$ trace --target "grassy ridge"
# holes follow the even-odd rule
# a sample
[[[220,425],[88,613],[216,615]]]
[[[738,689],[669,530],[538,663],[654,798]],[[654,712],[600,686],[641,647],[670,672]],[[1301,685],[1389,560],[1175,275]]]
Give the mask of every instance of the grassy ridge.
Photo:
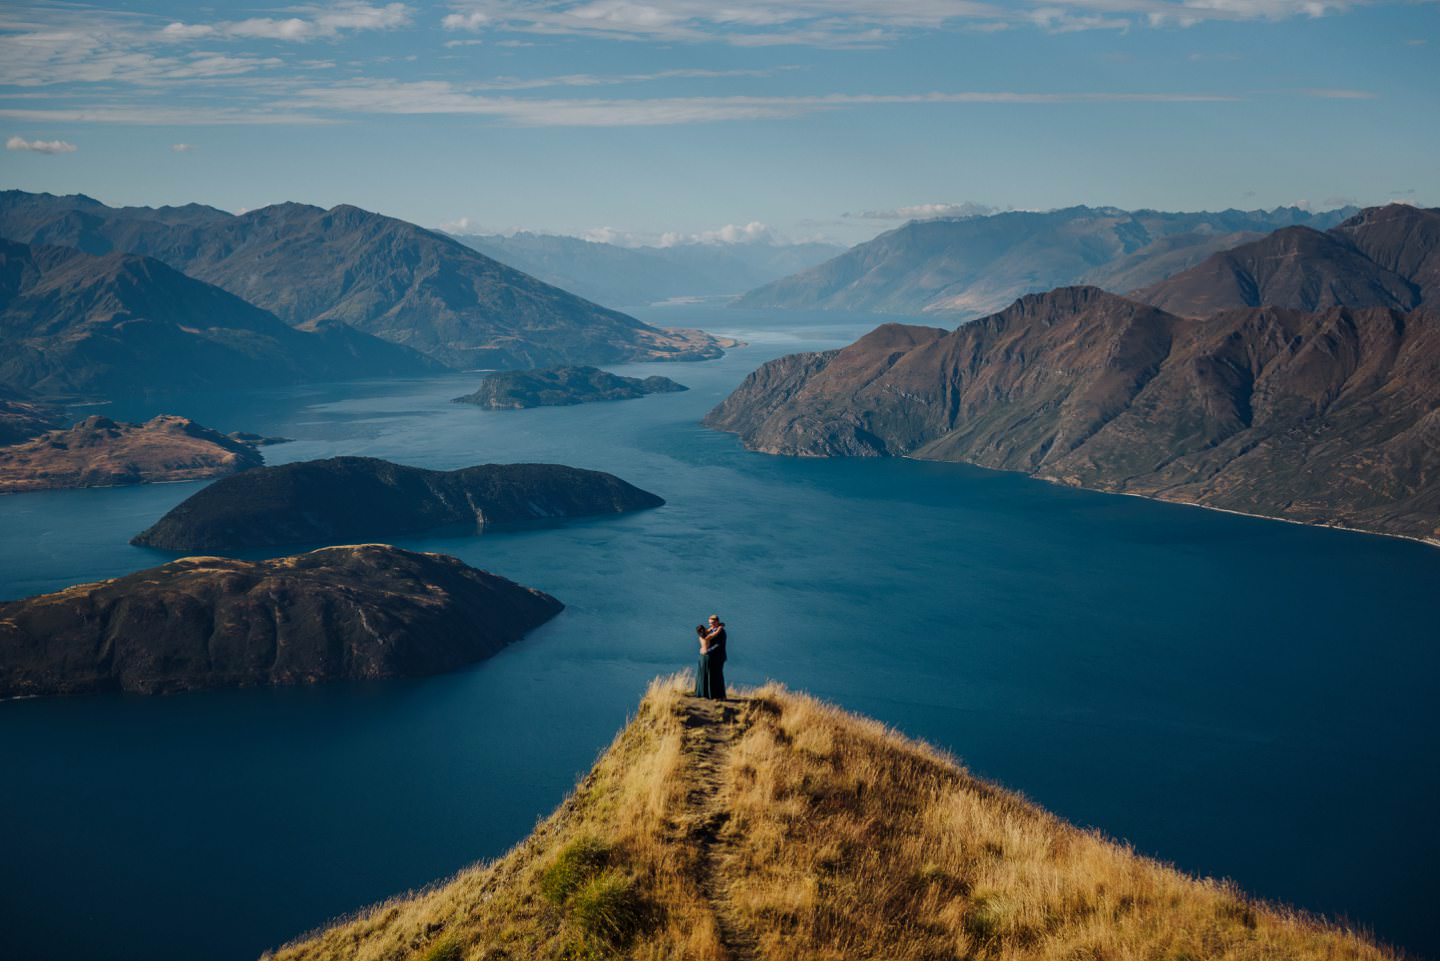
[[[271,957],[287,959],[505,958],[802,959],[850,958],[1207,959],[1372,959],[1391,954],[1350,931],[1254,901],[1225,883],[1196,880],[1092,832],[1079,830],[1001,788],[976,780],[946,756],[873,722],[773,685],[726,704],[690,699],[681,678],[652,683],[636,715],[573,794],[518,847],[494,863],[471,868],[432,890],[392,900],[284,947]]]

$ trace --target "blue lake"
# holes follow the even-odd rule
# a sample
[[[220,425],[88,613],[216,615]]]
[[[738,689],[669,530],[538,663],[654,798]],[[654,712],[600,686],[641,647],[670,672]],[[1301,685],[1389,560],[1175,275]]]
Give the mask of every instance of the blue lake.
[[[651,677],[691,667],[694,623],[713,611],[729,619],[732,682],[776,680],[870,715],[951,750],[969,766],[1081,825],[1093,826],[1196,873],[1231,877],[1252,894],[1351,919],[1417,955],[1440,955],[1431,891],[1440,860],[1436,627],[1440,551],[1405,541],[1296,526],[1060,487],[969,467],[894,460],[802,460],[752,454],[697,421],[760,362],[793,350],[838,346],[879,321],[651,311],[650,316],[745,337],[753,343],[719,362],[615,368],[627,374],[665,373],[693,390],[635,401],[496,414],[449,401],[474,389],[475,376],[303,389],[260,397],[108,405],[105,413],[131,420],[174,409],[215,427],[294,437],[265,451],[270,463],[354,453],[445,469],[486,461],[556,461],[611,471],[669,500],[659,511],[479,537],[385,538],[417,549],[442,551],[560,597],[565,613],[488,662],[428,680],[144,698],[27,699],[0,704],[0,958],[247,958],[345,912],[504,852],[553,808],[620,728]],[[0,599],[20,597],[159,564],[165,557],[126,542],[203,483],[0,496]]]

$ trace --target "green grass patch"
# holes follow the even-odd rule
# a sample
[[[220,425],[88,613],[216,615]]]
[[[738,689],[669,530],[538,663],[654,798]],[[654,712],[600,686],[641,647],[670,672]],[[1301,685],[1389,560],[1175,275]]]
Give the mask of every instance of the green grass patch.
[[[588,881],[602,870],[611,859],[611,846],[597,838],[587,836],[578,838],[563,849],[555,861],[542,875],[540,881],[541,894],[550,902],[557,905],[565,903]]]
[[[644,903],[631,878],[618,872],[609,871],[592,878],[576,891],[570,902],[572,916],[576,923],[588,937],[615,947],[623,947],[639,929],[643,921]]]

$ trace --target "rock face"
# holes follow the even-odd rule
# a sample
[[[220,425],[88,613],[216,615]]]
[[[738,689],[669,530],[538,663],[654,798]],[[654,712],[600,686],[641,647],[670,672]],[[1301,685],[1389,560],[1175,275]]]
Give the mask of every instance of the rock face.
[[[120,252],[97,257],[69,247],[21,244],[0,239],[0,381],[39,397],[75,395],[131,396],[189,390],[239,388],[309,381],[427,374],[444,369],[418,354],[331,321],[305,329],[291,328],[271,314],[219,288],[194,280],[159,261]]]
[[[0,494],[44,489],[100,486],[215,478],[264,464],[252,441],[221,434],[183,417],[163,415],[142,424],[124,423],[94,415],[65,430],[49,432],[24,443],[0,449]]]
[[[821,265],[748,292],[737,303],[743,307],[856,310],[901,314],[922,313],[966,319],[1000,310],[1021,295],[1079,283],[1124,290],[1147,285],[1246,239],[1296,224],[1329,228],[1357,211],[1352,209],[1315,214],[1299,209],[1178,213],[1080,206],[1047,212],[1008,212],[985,216],[914,221],[859,245]]]
[[[663,506],[664,500],[605,473],[551,464],[491,464],[450,471],[432,471],[364,457],[340,457],[250,470],[211,485],[190,497],[132,540],[133,544],[171,550],[232,550],[288,545],[348,542],[427,532],[446,527],[486,528],[549,518],[611,514]]]
[[[1405,312],[1440,296],[1440,210],[1393,204],[1365,210],[1327,232],[1299,226],[1280,230],[1258,240],[1215,254],[1196,266],[1131,294],[1133,298],[1185,316],[1200,317],[1237,308],[1269,306],[1315,311],[1336,307],[1386,307]]]
[[[429,675],[487,658],[563,610],[558,600],[447,556],[417,553],[382,545],[325,548],[298,556],[255,562],[209,557],[187,558],[118,578],[0,605],[0,697],[117,691],[153,694],[236,686],[286,685]]]
[[[1316,313],[1268,308],[1232,311],[1195,321],[1092,288],[1067,288],[1019,300],[1007,310],[948,332],[888,324],[841,351],[785,357],[760,368],[704,420],[709,426],[737,433],[749,449],[796,455],[895,455],[958,461],[1023,472],[1064,483],[1314,523],[1440,540],[1440,312],[1425,307],[1405,313],[1387,308],[1333,308]]]
[[[485,376],[476,392],[455,399],[456,402],[475,404],[488,409],[518,409],[535,407],[572,405],[590,402],[635,399],[649,394],[687,391],[686,387],[664,377],[652,376],[642,379],[619,376],[596,368],[582,366],[545,370],[499,372]]]
[[[467,368],[528,367],[569,363],[719,357],[724,348],[703,333],[654,327],[551,286],[489,258],[440,233],[344,204],[329,210],[293,203],[265,207],[237,216],[200,206],[158,209],[107,207],[88,197],[0,192],[0,235],[27,242],[65,244],[99,255],[122,251],[144,255],[245,299],[294,327],[332,320],[415,350],[450,366]]]

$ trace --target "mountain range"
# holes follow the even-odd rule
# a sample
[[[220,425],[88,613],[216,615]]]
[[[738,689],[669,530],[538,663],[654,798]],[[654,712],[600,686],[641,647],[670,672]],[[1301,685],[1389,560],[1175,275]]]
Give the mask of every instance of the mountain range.
[[[162,389],[170,391],[396,375],[417,375],[442,370],[434,360],[331,320],[317,320],[297,329],[221,288],[191,278],[158,260],[123,252],[94,255],[69,247],[44,244],[33,246],[0,239],[0,381],[33,397],[77,395],[138,395]]]
[[[1357,212],[1353,207],[1316,214],[1292,207],[1265,211],[1169,212],[1078,206],[1046,212],[1011,211],[988,215],[913,221],[853,248],[823,264],[750,291],[735,303],[750,308],[824,309],[969,318],[999,310],[1023,294],[1083,283],[1122,293],[1144,286],[1199,263],[1211,254],[1293,224],[1328,229]]]
[[[1296,291],[1316,309],[1244,306],[1191,318],[1092,287],[1069,287],[1021,298],[1005,310],[950,330],[888,324],[841,350],[794,355],[763,365],[705,419],[710,426],[737,433],[750,449],[797,455],[899,455],[1015,470],[1068,484],[1320,524],[1337,525],[1440,542],[1440,308],[1433,303],[1337,307],[1336,295],[1377,295],[1389,287],[1376,285],[1374,258],[1367,264],[1339,261],[1325,264],[1326,286]],[[1364,211],[1335,232],[1397,268],[1385,272],[1430,294],[1436,255],[1431,211],[1394,206]],[[1286,228],[1264,241],[1273,252],[1290,255],[1297,231]],[[1217,257],[1217,265],[1246,266],[1258,243]]]
[[[150,257],[190,277],[228,291],[296,328],[335,320],[373,336],[416,350],[450,367],[481,368],[719,356],[724,346],[703,333],[654,327],[565,292],[489,258],[437,232],[344,204],[328,210],[289,202],[235,215],[205,206],[112,208],[83,195],[61,196],[10,191],[0,193],[0,236],[27,244],[58,244],[99,256],[127,253]]]
[[[666,246],[628,247],[559,235],[523,232],[510,235],[455,235],[455,239],[485,255],[566,290],[607,305],[634,307],[682,297],[738,295],[778,278],[815,266],[845,251],[843,245],[815,242],[788,245],[765,240],[730,243],[685,243]]]
[[[1426,209],[1400,204],[1365,210],[1326,232],[1296,225],[1212,256],[1192,268],[1130,294],[1134,298],[1185,316],[1200,316],[1242,307],[1272,306],[1315,311],[1333,307],[1388,307],[1405,312],[1440,297],[1440,209]]]

